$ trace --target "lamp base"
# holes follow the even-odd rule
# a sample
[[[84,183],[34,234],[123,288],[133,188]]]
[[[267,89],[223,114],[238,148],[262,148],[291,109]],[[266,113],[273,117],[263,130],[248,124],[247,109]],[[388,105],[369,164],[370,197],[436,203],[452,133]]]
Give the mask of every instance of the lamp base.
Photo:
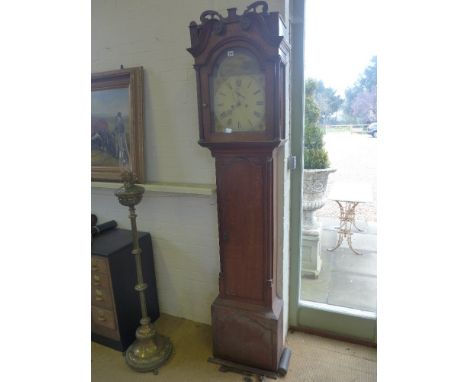
[[[134,370],[140,372],[144,372],[155,371],[165,363],[172,353],[173,346],[169,338],[158,334],[152,323],[142,325],[137,329],[136,334],[137,339],[135,341],[127,350],[125,354],[126,363]]]

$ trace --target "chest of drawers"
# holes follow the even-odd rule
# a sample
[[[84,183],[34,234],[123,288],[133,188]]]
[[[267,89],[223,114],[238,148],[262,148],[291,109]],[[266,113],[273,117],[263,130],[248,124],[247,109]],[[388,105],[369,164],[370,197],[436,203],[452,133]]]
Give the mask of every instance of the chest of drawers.
[[[141,317],[141,311],[138,293],[133,287],[137,284],[135,260],[131,253],[132,247],[132,240],[131,231],[120,229],[113,230],[105,232],[93,239],[91,250],[91,340],[124,352],[135,339],[135,333]],[[148,313],[153,321],[159,318],[159,310],[153,259],[151,236],[147,233],[139,232],[144,282],[148,284],[146,295]]]

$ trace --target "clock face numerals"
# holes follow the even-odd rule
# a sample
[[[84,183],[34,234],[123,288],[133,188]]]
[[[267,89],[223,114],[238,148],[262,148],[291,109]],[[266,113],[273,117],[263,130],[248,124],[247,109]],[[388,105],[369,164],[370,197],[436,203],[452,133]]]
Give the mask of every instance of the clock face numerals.
[[[224,79],[219,79],[214,88],[214,113],[216,120],[216,131],[222,131],[227,128],[233,131],[249,131],[256,130],[260,131],[265,129],[264,117],[265,113],[265,97],[263,77],[258,75],[239,75]]]
[[[211,81],[212,108],[215,124],[215,132],[229,133],[251,131],[264,131],[266,127],[265,124],[265,75],[261,71],[257,62],[250,52],[244,49],[228,50],[226,55],[222,57],[221,62],[217,67]]]

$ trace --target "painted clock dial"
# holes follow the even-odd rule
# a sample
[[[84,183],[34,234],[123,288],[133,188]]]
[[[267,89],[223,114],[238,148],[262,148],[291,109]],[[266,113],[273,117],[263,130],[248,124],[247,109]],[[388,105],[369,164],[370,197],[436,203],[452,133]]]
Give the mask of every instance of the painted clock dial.
[[[266,127],[265,120],[265,75],[261,69],[257,60],[251,52],[244,48],[225,50],[219,60],[210,79],[211,109],[213,113],[215,132],[226,133],[264,131]]]

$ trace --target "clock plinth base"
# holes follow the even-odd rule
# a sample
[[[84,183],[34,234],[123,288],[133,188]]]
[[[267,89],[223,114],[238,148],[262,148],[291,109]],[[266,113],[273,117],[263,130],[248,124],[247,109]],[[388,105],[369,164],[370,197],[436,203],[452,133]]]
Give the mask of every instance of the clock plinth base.
[[[255,368],[229,361],[213,357],[208,358],[208,362],[220,365],[220,372],[233,372],[238,373],[244,375],[250,376],[254,375],[263,376],[273,379],[277,379],[279,377],[283,377],[287,374],[291,352],[289,348],[284,348],[281,359],[279,368],[277,372]]]
[[[216,359],[220,359],[251,367],[276,373],[278,368],[283,349],[283,321],[282,316],[283,305],[282,300],[277,300],[273,305],[273,309],[268,309],[264,307],[240,303],[218,297],[212,305],[213,347],[213,354]]]
[[[213,357],[208,358],[208,362],[214,363],[220,365],[220,372],[233,372],[249,376],[256,375],[265,376],[272,379],[278,379],[278,373],[267,370],[260,369],[247,366],[243,365],[233,362]]]

